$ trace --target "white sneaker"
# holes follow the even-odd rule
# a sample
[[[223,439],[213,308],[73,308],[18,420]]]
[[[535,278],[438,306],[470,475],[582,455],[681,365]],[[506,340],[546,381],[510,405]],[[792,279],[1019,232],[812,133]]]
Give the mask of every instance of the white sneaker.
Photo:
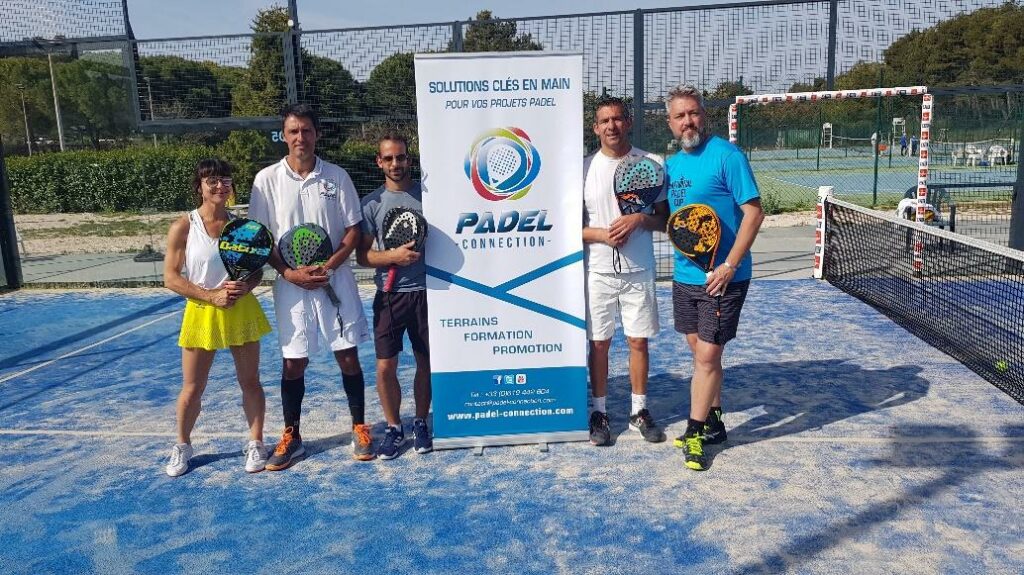
[[[265,468],[267,460],[266,449],[262,441],[250,440],[247,444],[243,451],[245,455],[245,472],[252,473],[263,471]]]
[[[189,467],[189,461],[193,455],[193,449],[191,445],[186,443],[180,443],[173,446],[168,462],[165,469],[167,474],[172,477],[176,477],[182,475],[188,471]]]

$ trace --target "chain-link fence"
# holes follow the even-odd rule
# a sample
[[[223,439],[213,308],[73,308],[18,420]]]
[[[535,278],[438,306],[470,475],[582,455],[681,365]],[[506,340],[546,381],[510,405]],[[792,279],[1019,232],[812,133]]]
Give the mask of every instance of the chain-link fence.
[[[145,232],[115,246],[131,255],[139,242],[160,244],[167,213],[188,208],[187,175],[196,157],[225,156],[236,168],[240,203],[256,171],[284,155],[277,114],[286,103],[313,104],[324,121],[319,153],[347,168],[362,194],[376,188],[382,179],[373,159],[376,139],[386,131],[405,131],[417,153],[413,54],[420,52],[526,50],[582,52],[586,123],[594,102],[604,94],[623,97],[634,110],[634,143],[660,154],[674,151],[661,99],[671,86],[686,81],[705,91],[712,131],[725,137],[727,107],[738,94],[920,83],[923,77],[937,78],[937,116],[944,130],[931,138],[950,160],[946,192],[958,202],[961,230],[969,232],[971,217],[988,218],[979,232],[1004,243],[1021,139],[1021,86],[1013,68],[997,60],[987,63],[986,90],[959,89],[969,78],[921,69],[921,79],[904,78],[923,36],[967,14],[1022,10],[1001,0],[888,0],[880,3],[845,0],[791,0],[587,14],[336,30],[302,30],[295,13],[283,8],[260,11],[250,34],[168,39],[134,39],[126,13],[128,0],[91,2],[0,0],[0,128],[8,154],[13,208],[17,214],[81,212],[147,212],[135,226],[107,227]],[[876,101],[840,111],[788,112],[749,118],[740,140],[756,169],[770,212],[809,208],[821,180],[856,172],[873,205],[893,205],[905,189],[900,179],[907,156],[892,156],[900,135],[917,130],[914,103],[899,100],[880,110]],[[19,224],[29,257],[50,252],[101,249],[83,240],[62,248],[46,246],[54,228],[29,219]],[[871,135],[887,144],[885,154],[872,153]],[[590,151],[598,146],[588,124],[582,135]],[[939,38],[970,44],[963,36],[940,30]],[[993,145],[1007,148],[1007,157],[987,159]],[[75,228],[86,237],[103,226]],[[877,158],[883,175],[880,185],[873,174]],[[972,149],[985,146],[984,161]],[[62,148],[74,154],[49,154]],[[827,142],[822,130],[831,123]]]

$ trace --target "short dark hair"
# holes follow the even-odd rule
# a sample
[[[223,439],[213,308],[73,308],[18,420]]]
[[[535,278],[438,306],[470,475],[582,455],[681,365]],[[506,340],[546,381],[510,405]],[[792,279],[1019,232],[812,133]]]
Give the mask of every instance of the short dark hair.
[[[384,133],[378,140],[377,145],[377,154],[379,157],[381,144],[386,141],[399,142],[403,144],[408,152],[409,147],[408,143],[408,139],[404,136],[396,132]]]
[[[312,124],[314,129],[319,133],[320,129],[319,119],[317,114],[311,106],[304,104],[290,104],[283,109],[281,113],[282,121],[282,125],[286,121],[288,117],[304,118],[309,120]]]
[[[596,114],[601,108],[615,106],[619,107],[623,114],[623,115],[626,120],[631,120],[630,108],[622,98],[611,96],[602,96],[597,102],[594,109],[596,119]]]
[[[231,177],[233,169],[229,163],[219,158],[207,158],[199,161],[196,166],[192,181],[192,186],[193,198],[198,207],[202,205],[201,183],[203,179],[213,176],[220,177]]]

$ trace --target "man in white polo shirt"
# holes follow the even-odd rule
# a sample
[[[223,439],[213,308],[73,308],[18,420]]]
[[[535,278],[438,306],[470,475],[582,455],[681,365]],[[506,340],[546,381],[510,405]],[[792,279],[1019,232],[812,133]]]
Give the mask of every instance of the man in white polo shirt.
[[[660,330],[655,292],[655,261],[653,253],[652,230],[665,229],[667,217],[667,204],[664,190],[658,197],[651,212],[622,215],[614,191],[614,176],[619,163],[626,155],[646,155],[661,164],[660,158],[632,146],[628,134],[631,124],[627,105],[619,98],[604,98],[597,104],[593,129],[602,147],[584,161],[584,213],[583,236],[585,256],[588,338],[590,342],[589,364],[592,398],[592,411],[589,422],[590,440],[595,445],[608,445],[611,438],[606,402],[610,344],[616,328],[616,318],[620,317],[630,350],[629,371],[632,392],[629,427],[640,433],[645,441],[657,443],[665,440],[665,433],[655,422],[646,404],[649,362],[648,340]]]
[[[266,465],[267,470],[284,470],[305,453],[300,434],[301,406],[305,391],[304,373],[310,355],[325,349],[331,350],[340,368],[353,422],[353,457],[360,461],[374,458],[369,429],[364,420],[365,386],[356,346],[369,339],[368,327],[352,271],[346,261],[359,242],[361,215],[360,202],[351,179],[344,169],[316,156],[315,148],[319,132],[318,117],[309,106],[293,104],[283,111],[283,134],[290,153],[281,161],[260,171],[255,177],[248,216],[266,225],[276,239],[301,223],[314,223],[326,229],[335,251],[324,265],[289,269],[275,249],[270,262],[280,275],[274,285],[274,304],[283,362],[281,389],[285,429],[281,439]],[[329,282],[340,300],[340,322],[338,311],[323,289]]]

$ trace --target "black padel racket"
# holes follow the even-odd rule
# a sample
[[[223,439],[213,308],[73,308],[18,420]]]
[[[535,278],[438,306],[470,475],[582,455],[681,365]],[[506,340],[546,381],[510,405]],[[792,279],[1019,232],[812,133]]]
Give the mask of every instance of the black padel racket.
[[[711,273],[715,267],[715,259],[720,242],[721,234],[721,223],[716,213],[710,206],[703,204],[690,204],[675,211],[668,219],[667,233],[671,242],[676,250],[696,264],[710,277]]]
[[[328,233],[320,226],[313,223],[304,223],[293,227],[281,237],[278,243],[278,248],[284,263],[293,269],[308,266],[320,266],[325,264],[334,251]],[[336,307],[339,324],[343,327],[341,312],[341,302],[329,282],[323,287],[331,302]]]
[[[269,259],[273,245],[273,238],[269,230],[259,222],[249,219],[237,218],[228,222],[222,230],[218,246],[220,257],[227,271],[229,278],[234,281],[245,281],[253,274],[262,269]]]
[[[661,164],[647,156],[639,155],[627,155],[620,160],[616,168],[614,176],[614,191],[620,211],[624,215],[639,213],[650,213],[653,206],[664,186],[665,178],[665,171]]]
[[[721,237],[721,222],[713,208],[704,204],[690,204],[677,210],[668,218],[667,233],[675,249],[705,271],[707,277],[711,276]],[[717,302],[716,315],[718,323],[713,343],[718,343],[721,327],[721,299],[724,289],[712,295],[716,297]]]
[[[389,210],[385,215],[382,225],[382,242],[385,250],[395,249],[413,241],[412,250],[418,252],[422,251],[427,232],[427,222],[420,212],[404,207],[397,207]],[[383,287],[383,292],[390,292],[393,287],[398,267],[393,265],[389,267]]]

